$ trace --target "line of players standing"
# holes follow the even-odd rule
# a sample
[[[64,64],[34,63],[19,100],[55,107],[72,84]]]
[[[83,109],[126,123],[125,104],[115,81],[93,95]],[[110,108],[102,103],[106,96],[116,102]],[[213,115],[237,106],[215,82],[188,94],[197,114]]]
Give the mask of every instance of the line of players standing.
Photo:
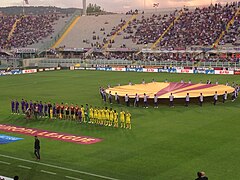
[[[119,96],[116,91],[115,95],[112,95],[111,90],[108,95],[103,87],[100,87],[99,91],[103,101],[106,103],[108,98],[109,103],[112,104],[114,99],[117,104],[120,104],[120,100]],[[234,92],[232,92],[232,101],[236,101],[235,100],[238,96],[239,90],[240,92],[240,88],[237,84],[233,83],[233,87],[235,88]],[[140,98],[139,94],[136,93],[134,99],[133,107],[139,107],[140,102]],[[148,108],[148,95],[145,93],[144,92],[143,99],[143,106],[144,108]],[[174,97],[173,93],[170,93],[169,98],[169,105],[170,107],[174,107]],[[158,95],[154,94],[153,102],[154,106],[154,108],[158,108],[159,101],[157,96]],[[124,101],[126,105],[126,106],[130,106],[130,98],[128,94],[127,93],[124,97]],[[204,97],[203,93],[200,93],[198,98],[199,102],[199,105],[202,106],[204,101]],[[190,102],[190,95],[191,94],[187,93],[185,99],[185,106],[188,107]],[[219,99],[218,98],[218,92],[216,91],[213,97],[213,104],[216,105]],[[222,102],[225,103],[225,102],[228,98],[228,93],[229,92],[225,91],[222,97]],[[207,80],[206,84],[211,84],[211,80]],[[229,86],[229,84],[227,81],[226,86]],[[192,83],[190,79],[189,82],[190,85]],[[182,81],[181,79],[181,83],[184,83],[183,79]],[[128,85],[132,85],[131,81]],[[145,83],[144,79],[142,83],[145,84]],[[108,85],[108,88],[110,88],[110,85]],[[168,82],[166,79],[165,82]],[[218,81],[215,83],[218,84]],[[199,82],[202,83],[202,82],[203,81]],[[154,82],[156,81],[151,81]]]
[[[38,101],[34,102],[30,101],[29,104],[27,100],[22,99],[19,103],[18,100],[11,100],[11,106],[12,114],[26,114],[27,119],[30,119],[33,115],[36,119],[40,118],[61,119],[72,120],[76,120],[81,123],[81,122],[88,123],[97,124],[107,126],[112,126],[117,128],[119,123],[119,119],[120,119],[121,128],[131,129],[131,113],[121,110],[120,117],[118,117],[118,112],[110,107],[110,109],[106,107],[102,109],[98,107],[93,108],[92,106],[89,107],[87,103],[84,108],[82,104],[80,107],[76,104],[75,107],[72,103],[69,107],[68,104],[54,104],[56,103],[51,104],[50,102],[46,103],[42,103],[42,101]]]

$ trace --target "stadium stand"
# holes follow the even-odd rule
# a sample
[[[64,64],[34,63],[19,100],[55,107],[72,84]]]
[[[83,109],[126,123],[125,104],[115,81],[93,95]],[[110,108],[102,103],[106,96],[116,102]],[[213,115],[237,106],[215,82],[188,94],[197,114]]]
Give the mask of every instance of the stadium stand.
[[[128,47],[134,46],[140,48],[140,49],[147,46],[151,46],[169,26],[174,20],[176,15],[178,11],[174,11],[173,13],[165,14],[161,13],[157,14],[154,13],[142,14],[141,17],[133,21],[127,28],[124,32],[123,38]],[[126,40],[130,39],[132,41],[131,42]]]
[[[1,47],[7,49],[23,47],[29,47],[29,46],[34,44],[34,48],[39,46],[35,44],[43,43],[48,37],[51,38],[55,30],[59,28],[59,26],[62,26],[66,18],[60,16],[55,14],[56,15],[52,14],[53,15],[37,15],[15,16],[2,16],[0,19],[2,25],[2,29],[0,35],[1,39],[0,44]]]
[[[3,49],[6,42],[6,40],[7,40],[13,26],[17,19],[19,19],[19,16],[15,15],[16,16],[1,16],[0,19],[1,28],[0,33],[0,47]]]
[[[185,48],[189,46],[212,46],[221,34],[223,30],[225,30],[228,23],[233,17],[236,11],[236,7],[234,4],[222,6],[219,4],[215,4],[208,7],[201,8],[197,8],[193,11],[188,10],[183,13],[179,20],[171,29],[165,36],[158,46],[162,47],[181,48]]]
[[[160,12],[152,12],[144,13],[140,12],[134,18],[132,13],[122,14],[117,14],[82,16],[71,30],[58,45],[57,47],[78,48],[134,48],[138,49],[147,48],[156,48],[179,49],[185,49],[192,46],[204,46],[211,47],[216,42],[220,45],[225,45],[227,44],[236,45],[240,42],[238,30],[240,16],[238,10],[239,4],[235,3],[230,3],[225,5],[217,4],[199,8],[191,9],[185,8],[181,11],[176,10],[172,10]],[[4,44],[6,48],[15,47],[32,47],[37,48],[58,35],[57,33],[64,25],[68,17],[60,18],[57,16],[42,16],[31,16],[21,17],[17,16],[9,17],[1,17],[1,21],[5,25],[1,33],[1,39],[10,39],[6,42],[1,42],[2,48]],[[36,26],[29,27],[29,24],[33,24],[38,22]],[[13,26],[16,26],[13,32],[11,32]],[[23,31],[28,32],[23,36]],[[28,27],[29,31],[24,30]],[[38,25],[42,27],[38,29]],[[5,21],[10,22],[6,24]]]
[[[104,60],[105,65],[107,60],[114,62],[122,62],[129,61],[140,64],[149,63],[150,65],[155,64],[180,64],[184,62],[196,66],[200,64],[211,64],[220,62],[224,65],[234,67],[239,66],[240,53],[239,55],[240,33],[240,3],[228,3],[224,5],[218,4],[202,7],[194,7],[143,12],[138,10],[129,12],[125,14],[111,14],[99,15],[79,16],[80,12],[67,17],[63,15],[39,15],[35,16],[31,15],[27,16],[2,16],[0,20],[3,24],[3,28],[0,32],[2,48],[24,47],[42,49],[37,52],[35,57],[45,58],[62,59],[71,59],[80,58],[77,62],[88,59],[93,60]],[[32,58],[32,54],[27,51],[19,51],[16,56],[18,58]],[[8,63],[2,63],[3,66]]]
[[[83,48],[102,47],[104,43],[110,35],[108,33],[112,31],[117,26],[118,22],[123,21],[127,19],[127,16],[122,14],[114,14],[112,15],[90,16],[82,16],[73,28],[67,35],[60,44],[59,46],[62,47],[79,48]]]
[[[122,35],[121,34],[132,22],[133,21],[137,18],[138,14],[137,9],[136,12],[132,14],[130,14],[131,16],[131,18],[127,20],[122,20],[121,18],[121,23],[112,29],[111,33],[107,35],[111,37],[110,38],[109,37],[105,43],[104,41],[104,47],[103,45],[104,50],[106,48],[112,48],[113,46],[114,43],[115,45],[115,40],[118,35]],[[125,47],[125,44],[124,44],[122,45],[121,46],[121,47]]]
[[[130,16],[133,14],[119,14],[95,16],[82,16],[72,30],[59,45],[60,47],[93,48],[118,48],[134,48],[139,49],[146,48],[153,48],[156,46],[159,48],[175,49],[180,48],[185,49],[192,46],[204,46],[211,47],[219,38],[219,44],[225,44],[234,41],[236,45],[238,41],[236,39],[239,33],[237,33],[237,27],[239,23],[238,7],[238,3],[232,3],[224,5],[217,4],[199,8],[191,9],[185,8],[181,11],[176,10],[172,11],[140,13],[135,17],[131,19]],[[228,32],[222,37],[220,36],[223,32]],[[233,18],[233,27],[230,23]]]
[[[55,41],[56,41],[56,40],[59,36],[59,31],[64,27],[65,27],[69,20],[70,20],[71,16],[67,16],[63,14],[61,15],[60,16],[58,20],[57,20],[52,24],[53,32],[52,34],[44,38],[38,42],[31,45],[26,46],[29,48],[43,48],[41,47],[46,48],[44,47],[46,43],[46,42]],[[47,49],[47,46],[46,47]]]
[[[238,9],[238,13],[237,11],[235,18],[234,16],[233,22],[229,25],[229,30],[228,28],[227,32],[224,32],[224,36],[223,37],[219,43],[219,45],[240,45],[240,9]]]

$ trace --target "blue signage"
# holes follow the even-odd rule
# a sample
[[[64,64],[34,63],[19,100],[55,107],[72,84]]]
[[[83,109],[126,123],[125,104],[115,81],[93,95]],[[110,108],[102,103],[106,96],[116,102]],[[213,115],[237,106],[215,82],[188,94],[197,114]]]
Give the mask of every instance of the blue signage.
[[[96,70],[103,71],[112,71],[112,67],[97,67]]]
[[[196,74],[205,74],[207,72],[203,69],[197,69],[199,70],[194,70],[193,73]]]
[[[205,70],[205,73],[208,74],[215,74],[215,70]]]
[[[18,69],[14,70],[11,70],[12,75],[21,74],[22,74],[22,71]]]
[[[177,71],[177,69],[175,68],[163,69],[159,68],[158,71],[160,73],[176,73]]]
[[[0,144],[6,144],[18,141],[24,139],[22,138],[14,137],[1,134],[0,135]]]
[[[143,72],[143,68],[126,68],[126,71],[129,72]]]
[[[22,74],[22,70],[17,69],[13,69],[15,70],[7,71],[6,70],[0,71],[0,76],[11,75],[13,75]]]

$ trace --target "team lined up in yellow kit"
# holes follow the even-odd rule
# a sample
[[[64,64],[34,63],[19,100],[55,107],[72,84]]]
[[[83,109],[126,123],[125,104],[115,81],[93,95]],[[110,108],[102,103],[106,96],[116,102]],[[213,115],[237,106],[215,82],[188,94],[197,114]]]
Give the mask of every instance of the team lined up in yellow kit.
[[[112,126],[116,128],[118,128],[119,126],[119,119],[120,121],[120,126],[122,128],[131,129],[131,115],[128,111],[126,112],[122,110],[121,109],[120,116],[119,115],[117,111],[112,109],[113,108],[108,109],[107,106],[105,109],[95,108],[90,107],[89,110],[89,115],[85,110],[85,113],[82,113],[82,120],[83,122],[87,122],[87,119],[89,119],[89,123],[102,125],[107,126]],[[84,110],[85,109],[81,108],[81,111],[84,112]]]

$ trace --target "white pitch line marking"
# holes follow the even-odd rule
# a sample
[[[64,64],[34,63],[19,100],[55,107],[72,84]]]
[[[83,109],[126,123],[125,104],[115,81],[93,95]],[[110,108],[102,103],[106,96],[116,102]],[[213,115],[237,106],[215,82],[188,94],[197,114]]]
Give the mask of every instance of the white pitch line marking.
[[[29,169],[29,170],[33,168],[21,165],[18,165],[18,167],[25,169]]]
[[[87,175],[96,177],[104,179],[113,180],[118,180],[118,179],[105,176],[95,174],[87,172],[71,169],[67,168],[54,165],[38,162],[33,161],[19,158],[6,155],[0,154],[1,157],[3,157],[7,158],[21,161],[30,163],[37,164],[45,166],[54,168],[64,170],[78,173]]]
[[[12,164],[4,161],[0,161],[0,163],[8,165]]]
[[[42,170],[40,172],[53,175],[56,175],[58,173],[48,171]]]
[[[66,178],[76,180],[83,180],[81,179],[69,176],[65,176]]]

